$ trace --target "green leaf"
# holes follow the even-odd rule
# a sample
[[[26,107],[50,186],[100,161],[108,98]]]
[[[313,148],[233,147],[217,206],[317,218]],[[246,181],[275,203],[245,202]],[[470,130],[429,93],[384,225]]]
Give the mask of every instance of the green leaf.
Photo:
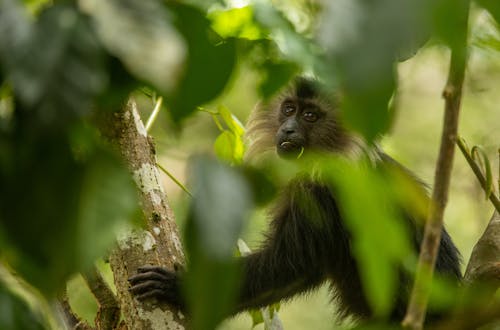
[[[17,1],[11,0],[5,0],[0,2],[0,68],[5,72],[12,69],[15,65],[15,61],[21,54],[22,47],[28,40],[32,32],[32,27],[23,8],[19,5]]]
[[[4,62],[16,94],[24,106],[29,109],[34,109],[38,119],[43,123],[64,123],[69,119],[89,113],[93,98],[104,90],[107,78],[104,72],[104,54],[86,17],[79,13],[72,6],[56,5],[42,12],[29,36],[12,41],[14,47],[10,56],[17,56]],[[18,35],[25,35],[19,31]]]
[[[0,328],[6,330],[40,330],[49,329],[48,325],[44,323],[42,316],[31,308],[30,307],[29,303],[13,293],[3,282],[0,282],[0,309],[3,313],[0,313]]]
[[[219,113],[230,130],[232,132],[238,137],[242,137],[245,133],[245,129],[242,123],[231,113],[227,107],[221,105],[221,106],[218,107],[218,113]]]
[[[217,156],[219,158],[233,164],[238,164],[242,162],[244,151],[244,145],[240,137],[237,137],[232,131],[224,130],[217,138],[214,144],[214,149]]]
[[[165,98],[169,105],[173,120],[178,123],[193,113],[197,107],[213,99],[222,92],[230,77],[236,62],[236,48],[235,41],[231,39],[222,39],[210,28],[210,22],[203,13],[192,7],[177,3],[171,5],[176,27],[183,36],[187,44],[188,51],[186,68],[179,82],[178,88],[170,95]]]
[[[338,88],[339,83],[342,91],[344,103],[341,107],[348,125],[362,134],[370,142],[387,131],[390,126],[394,113],[389,110],[389,102],[396,87],[394,64],[397,60],[409,57],[426,41],[430,29],[431,11],[429,1],[406,0],[386,0],[373,2],[361,0],[340,0],[326,3],[321,22],[319,42],[326,50],[326,66],[318,73],[334,88]]]
[[[72,137],[70,144],[66,134],[53,129],[47,131],[33,130],[29,127],[22,126],[8,141],[3,135],[4,148],[0,158],[8,160],[2,163],[0,169],[0,242],[5,259],[22,277],[42,291],[46,295],[51,297],[61,289],[70,274],[83,270],[112,246],[116,227],[130,218],[137,206],[135,188],[127,171],[117,158],[97,144],[79,151],[79,147],[92,143],[92,139],[97,139],[95,135],[89,136]],[[74,143],[79,138],[86,139],[86,142]],[[18,124],[25,124],[24,121],[18,120]]]
[[[498,24],[500,24],[500,4],[498,1],[494,0],[477,0],[476,2],[481,6],[488,10],[495,19]]]
[[[318,51],[311,41],[296,31],[293,25],[285,16],[285,15],[274,6],[267,2],[259,1],[254,5],[255,20],[269,32],[270,37],[278,46],[280,51],[287,60],[296,63],[301,67],[307,70],[312,70],[316,66]]]
[[[132,74],[139,79],[148,82],[164,93],[171,92],[176,86],[183,70],[186,54],[186,46],[184,40],[172,25],[172,16],[162,1],[156,0],[143,1],[127,0],[108,0],[104,2],[97,0],[88,0],[83,7],[84,11],[90,15],[96,26],[99,37],[109,52],[119,59]]]
[[[465,0],[455,1],[457,0],[440,0],[432,4],[432,31],[435,36],[449,47],[454,48],[457,43],[461,44],[463,35],[468,33],[464,30],[468,28],[464,22],[467,22],[469,1]]]
[[[242,168],[242,173],[245,177],[249,186],[250,186],[253,194],[253,200],[257,205],[262,206],[271,201],[273,197],[278,193],[278,189],[272,176],[264,170],[246,166]]]
[[[240,270],[234,257],[234,252],[237,240],[252,206],[251,193],[244,179],[236,169],[223,165],[208,157],[198,157],[193,162],[189,177],[193,179],[193,198],[186,226],[185,235],[186,248],[190,264],[189,270],[186,275],[185,289],[192,318],[192,327],[196,329],[214,329],[217,323],[221,321],[233,305],[237,295]]]
[[[193,219],[203,235],[200,239],[205,252],[215,258],[226,259],[232,257],[243,223],[252,204],[252,195],[243,176],[235,169],[221,164],[209,157],[198,157],[194,162],[190,177],[193,177],[194,184],[192,191],[194,196],[192,205]]]
[[[209,17],[212,21],[212,26],[215,31],[225,38],[230,37],[235,37],[253,40],[264,38],[267,34],[260,25],[257,24],[254,19],[254,11],[252,6],[244,6],[244,7],[227,10],[216,10],[209,13]]]
[[[264,77],[262,81],[259,86],[259,93],[264,100],[268,99],[274,95],[299,72],[299,66],[293,62],[287,61],[266,61],[260,69],[264,74]]]
[[[346,225],[353,237],[352,248],[358,264],[365,294],[375,314],[379,316],[386,316],[393,306],[393,299],[397,286],[400,268],[403,263],[414,260],[409,242],[408,232],[401,217],[396,188],[385,178],[392,173],[382,168],[374,168],[368,159],[357,163],[340,159],[325,161],[323,169],[338,194],[338,200]],[[358,206],[363,202],[363,208]]]
[[[115,156],[104,150],[100,150],[93,154],[86,167],[81,189],[79,193],[79,205],[77,223],[77,236],[75,242],[77,254],[81,270],[91,266],[96,259],[101,256],[113,246],[116,240],[116,234],[138,209],[137,194],[135,185],[126,167]]]

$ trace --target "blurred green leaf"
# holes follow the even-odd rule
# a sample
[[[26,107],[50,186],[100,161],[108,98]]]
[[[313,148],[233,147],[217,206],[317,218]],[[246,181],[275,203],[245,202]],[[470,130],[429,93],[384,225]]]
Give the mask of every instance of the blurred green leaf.
[[[224,130],[217,138],[214,144],[214,149],[217,157],[228,162],[232,164],[238,164],[242,162],[244,151],[244,145],[240,137],[237,136],[232,132],[228,130]]]
[[[379,168],[374,168],[370,160],[365,160],[358,163],[339,159],[325,161],[323,169],[338,193],[339,204],[347,226],[353,237],[352,248],[359,266],[364,291],[375,315],[386,316],[394,304],[393,298],[396,292],[400,269],[403,262],[412,256],[407,229],[402,220],[397,198],[393,189],[384,178],[388,173],[381,172]],[[363,207],[358,206],[363,202]]]
[[[29,38],[32,32],[32,26],[28,20],[26,13],[16,0],[2,0],[0,3],[0,67],[3,72],[6,73],[14,67],[16,59],[21,55],[22,48]]]
[[[117,159],[101,147],[96,146],[80,153],[69,143],[66,135],[58,130],[37,131],[28,126],[17,129],[9,142],[6,136],[1,136],[4,147],[0,159],[9,160],[2,163],[0,169],[0,231],[2,250],[7,261],[21,275],[45,294],[51,296],[64,285],[67,276],[91,265],[95,258],[106,252],[114,242],[114,237],[116,226],[128,219],[137,206],[134,186],[127,171]],[[72,143],[78,138],[72,137]]]
[[[172,25],[172,16],[162,1],[156,0],[143,1],[125,0],[108,0],[104,2],[97,0],[82,1],[82,9],[91,16],[94,22],[100,39],[110,53],[117,57],[134,76],[153,85],[160,91],[164,93],[171,92],[175,87],[182,72],[186,54],[186,46],[183,39]]]
[[[435,36],[449,47],[454,48],[457,43],[461,43],[462,36],[468,32],[463,30],[469,28],[463,23],[467,21],[468,10],[463,10],[469,6],[469,0],[439,0],[432,4],[432,31]]]
[[[263,99],[268,99],[274,95],[294,77],[298,74],[300,68],[297,64],[287,61],[266,61],[260,69],[264,73],[264,77],[262,81],[259,86],[259,93]]]
[[[8,75],[12,82],[16,94],[25,107],[34,109],[37,116],[42,123],[64,123],[66,120],[90,112],[92,99],[104,90],[107,78],[104,69],[104,54],[86,17],[82,15],[71,6],[55,5],[42,12],[28,37],[24,36],[26,27],[10,27],[20,36],[18,40],[5,40],[0,42],[13,45],[9,60],[3,60]]]
[[[215,258],[225,259],[233,256],[237,239],[243,225],[243,221],[247,216],[252,204],[252,194],[244,178],[236,169],[223,165],[208,157],[198,157],[193,162],[190,178],[194,181],[192,190],[194,196],[192,206],[192,219],[203,234],[200,244],[204,247],[205,252]]]
[[[246,166],[242,168],[242,173],[245,177],[249,186],[250,186],[253,194],[253,199],[257,205],[263,206],[271,200],[277,193],[278,189],[272,176],[264,170]]]
[[[309,39],[305,37],[296,31],[293,25],[285,16],[285,15],[270,3],[262,1],[257,1],[254,6],[255,20],[269,32],[269,37],[277,44],[280,51],[287,60],[296,63],[307,71],[312,69],[316,66],[318,50]]]
[[[188,304],[192,313],[192,327],[196,329],[214,329],[216,325],[226,314],[236,298],[239,272],[234,255],[237,240],[252,206],[251,193],[243,177],[233,168],[223,165],[208,157],[198,157],[193,162],[189,177],[193,180],[192,192],[194,196],[187,221],[185,235],[186,248],[190,262],[189,270],[186,276],[185,289],[187,294]]]
[[[254,11],[252,6],[247,6],[243,7],[226,10],[213,11],[209,13],[209,17],[212,21],[212,26],[215,31],[225,38],[230,37],[235,37],[253,40],[264,38],[267,34],[267,32],[263,31],[263,27],[256,23],[254,19]]]
[[[496,0],[476,0],[477,3],[481,6],[488,10],[495,19],[498,24],[500,24],[500,2]]]
[[[76,238],[74,242],[80,269],[85,269],[91,266],[96,259],[108,251],[115,244],[117,230],[130,220],[138,208],[136,187],[125,165],[116,157],[105,150],[98,150],[87,163],[81,189],[79,193],[79,203]]]
[[[245,133],[245,129],[242,123],[231,113],[227,107],[221,105],[221,106],[218,107],[218,112],[221,116],[223,118],[224,122],[230,130],[232,132],[236,135],[236,136],[241,138],[244,134]]]
[[[49,327],[45,324],[41,315],[30,308],[29,304],[18,296],[8,289],[2,281],[0,281],[0,328],[3,330],[40,330],[49,329]]]
[[[418,50],[427,38],[430,29],[431,11],[429,1],[405,0],[385,0],[376,2],[361,0],[340,0],[326,3],[325,11],[323,11],[318,41],[326,50],[326,67],[319,73],[333,88],[340,84],[344,97],[342,109],[348,125],[359,132],[370,142],[388,130],[394,114],[389,111],[388,104],[396,87],[394,64],[397,60],[408,58]]]
[[[195,111],[197,107],[213,99],[222,92],[230,77],[236,62],[236,48],[235,41],[231,39],[223,39],[215,33],[210,26],[210,22],[202,12],[192,7],[177,3],[170,6],[174,16],[175,25],[186,41],[188,50],[186,68],[180,80],[177,90],[165,98],[170,107],[173,120],[178,123]]]

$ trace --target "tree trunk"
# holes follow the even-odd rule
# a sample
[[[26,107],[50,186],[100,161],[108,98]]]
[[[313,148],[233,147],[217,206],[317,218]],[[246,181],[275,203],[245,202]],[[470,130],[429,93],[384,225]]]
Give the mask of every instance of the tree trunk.
[[[129,330],[152,329],[184,329],[186,322],[184,315],[170,306],[158,303],[154,304],[150,302],[142,303],[132,297],[128,290],[129,286],[127,279],[136,272],[138,267],[145,265],[158,265],[173,269],[175,264],[184,265],[184,256],[177,228],[172,211],[169,206],[165,193],[160,183],[156,162],[155,148],[152,139],[148,135],[140,118],[134,101],[130,100],[121,111],[104,113],[99,120],[102,134],[110,140],[112,144],[116,146],[128,166],[138,187],[145,223],[144,229],[130,229],[120,235],[117,246],[110,256],[110,262],[121,308],[126,324]]]

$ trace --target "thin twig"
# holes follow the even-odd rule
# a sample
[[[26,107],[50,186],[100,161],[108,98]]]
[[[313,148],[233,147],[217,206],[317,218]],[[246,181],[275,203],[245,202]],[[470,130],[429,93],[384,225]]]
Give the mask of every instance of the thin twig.
[[[148,132],[155,121],[160,110],[162,105],[163,98],[161,97],[160,96],[157,100],[157,101],[153,110],[153,111],[148,119],[148,120],[145,127],[147,132]]]
[[[94,266],[91,270],[83,275],[84,278],[90,290],[98,302],[99,307],[96,319],[96,325],[98,330],[110,330],[115,328],[118,323],[120,314],[120,309],[118,301],[114,294],[100,273],[98,269]]]
[[[161,165],[158,163],[155,164],[160,168],[160,170],[163,172],[175,183],[186,193],[191,197],[192,197],[192,195],[188,189],[177,179],[166,169]]]
[[[423,237],[415,281],[407,311],[402,324],[406,328],[414,330],[422,330],[430,291],[430,284],[433,274],[439,248],[443,223],[443,217],[448,198],[448,193],[458,127],[458,122],[463,83],[467,59],[467,33],[469,9],[469,0],[463,0],[456,5],[461,7],[461,17],[457,17],[457,38],[451,46],[451,56],[448,80],[443,92],[443,96],[445,100],[445,109],[440,149],[434,177],[434,187],[427,220]]]

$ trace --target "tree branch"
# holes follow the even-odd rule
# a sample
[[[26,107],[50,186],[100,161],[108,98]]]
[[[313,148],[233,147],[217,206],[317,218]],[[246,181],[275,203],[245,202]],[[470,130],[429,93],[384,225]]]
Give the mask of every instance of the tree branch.
[[[435,172],[434,187],[420,252],[416,278],[405,317],[402,324],[407,329],[422,329],[430,290],[430,283],[432,278],[440,242],[443,223],[443,217],[448,198],[448,194],[455,144],[457,138],[458,122],[463,83],[467,59],[467,35],[469,8],[469,0],[463,0],[456,3],[461,9],[461,16],[457,22],[456,38],[451,45],[451,56],[448,80],[443,92],[443,96],[445,100],[445,109],[440,149]]]
[[[115,328],[118,323],[120,314],[120,310],[118,302],[114,294],[96,267],[94,265],[93,269],[82,275],[88,286],[98,303],[99,307],[95,321],[97,329],[102,330],[111,330]]]
[[[165,193],[160,183],[159,174],[156,165],[155,147],[140,118],[134,101],[130,99],[123,108],[116,112],[100,111],[97,118],[103,135],[116,146],[129,168],[138,187],[142,209],[145,220],[145,229],[131,229],[118,239],[118,245],[109,258],[113,272],[119,301],[125,321],[129,329],[155,329],[164,328],[180,330],[185,328],[186,320],[179,310],[175,310],[170,306],[158,303],[154,305],[150,302],[141,303],[132,297],[128,290],[128,278],[136,273],[137,268],[146,264],[163,266],[174,270],[174,264],[184,264],[184,256],[173,214],[168,204]]]

